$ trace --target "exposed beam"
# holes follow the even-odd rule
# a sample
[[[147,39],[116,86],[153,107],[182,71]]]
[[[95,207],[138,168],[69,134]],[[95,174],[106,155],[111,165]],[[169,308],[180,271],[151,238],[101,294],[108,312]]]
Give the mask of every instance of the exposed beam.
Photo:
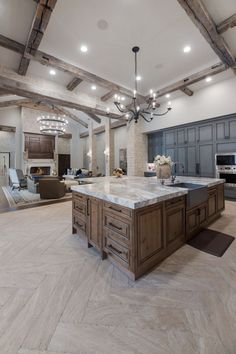
[[[51,14],[56,4],[57,0],[39,0],[36,9],[31,26],[27,40],[22,57],[20,63],[18,71],[19,74],[24,75],[26,74],[30,61],[25,55],[27,53],[34,55],[40,44],[45,31],[49,22]]]
[[[230,67],[235,67],[236,64],[234,55],[233,54],[226,43],[223,37],[219,35],[216,26],[207,9],[201,0],[177,0],[192,21],[200,31],[203,36],[223,63]]]
[[[193,91],[191,90],[187,87],[184,87],[180,89],[182,92],[189,96],[192,96],[193,95]]]
[[[95,83],[99,86],[103,87],[109,90],[113,90],[129,97],[133,97],[133,91],[108,80],[102,78],[96,75],[91,73],[71,64],[66,62],[46,53],[37,50],[34,55],[27,53],[24,55],[29,59],[35,61],[48,66],[53,67],[61,71],[69,73],[83,80],[91,83]],[[0,45],[8,49],[18,53],[23,54],[24,52],[24,45],[8,38],[0,34]],[[144,103],[145,99],[144,95],[137,94],[137,98]]]
[[[111,129],[116,129],[127,125],[127,121],[116,121],[118,122],[113,122],[111,125]],[[105,126],[101,126],[101,127],[96,128],[93,130],[93,134],[99,134],[105,132]],[[89,136],[89,132],[87,131],[85,132],[84,132],[80,134],[80,138],[84,138]]]
[[[181,90],[187,86],[191,85],[200,81],[204,79],[208,76],[212,76],[220,73],[228,69],[228,67],[222,63],[218,63],[218,64],[212,66],[208,68],[196,73],[176,82],[161,89],[156,92],[157,93],[157,97],[160,97],[172,92],[179,90]]]
[[[112,98],[116,93],[117,92],[112,90],[110,91],[101,97],[101,101],[105,102],[106,101]]]
[[[88,124],[83,121],[79,118],[73,114],[66,110],[61,107],[56,106],[52,107],[51,108],[48,104],[41,102],[36,102],[25,100],[26,101],[19,102],[18,105],[22,107],[31,109],[36,110],[47,112],[49,113],[64,114],[68,117],[87,128],[88,128]]]
[[[236,26],[236,14],[235,14],[231,16],[217,25],[217,30],[219,34],[221,34],[227,31],[227,30]]]
[[[88,116],[95,121],[100,124],[101,123],[101,119],[95,114],[91,113],[87,113]]]
[[[3,90],[0,90],[0,96],[7,96],[11,95],[11,94]]]
[[[82,120],[74,114],[69,111],[66,109],[60,106],[61,107],[56,106],[57,109],[63,113],[61,114],[64,114],[80,124],[86,128],[88,128],[88,124]]]
[[[77,95],[66,90],[60,87],[55,87],[52,83],[40,80],[36,80],[32,78],[19,75],[10,70],[7,69],[0,65],[0,88],[7,91],[18,95],[24,97],[26,97],[35,101],[44,101],[52,103],[55,105],[58,105],[70,108],[74,108],[87,114],[96,114],[104,116],[108,116],[105,108],[101,108],[96,105],[94,106],[88,106],[87,104],[81,102]],[[116,119],[120,118],[120,115],[111,112],[108,117]]]
[[[3,108],[16,106],[20,106],[20,105],[25,103],[29,103],[30,101],[26,99],[19,99],[17,100],[12,100],[4,101],[0,101],[0,108]]]
[[[83,80],[79,78],[76,77],[74,78],[70,81],[66,87],[69,91],[73,91]]]

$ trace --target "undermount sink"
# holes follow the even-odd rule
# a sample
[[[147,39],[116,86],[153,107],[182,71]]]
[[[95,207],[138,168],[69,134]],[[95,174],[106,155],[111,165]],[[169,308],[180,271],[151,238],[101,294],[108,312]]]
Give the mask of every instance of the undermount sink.
[[[188,193],[186,197],[187,205],[186,204],[188,210],[189,209],[201,204],[207,201],[208,197],[208,191],[206,186],[199,184],[190,183],[186,182],[179,182],[181,183],[176,183],[168,185],[170,187],[175,187],[188,189]]]

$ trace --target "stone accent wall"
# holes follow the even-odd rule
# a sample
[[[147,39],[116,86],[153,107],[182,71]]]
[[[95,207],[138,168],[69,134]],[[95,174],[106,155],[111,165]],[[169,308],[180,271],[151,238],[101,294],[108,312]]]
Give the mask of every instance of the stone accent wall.
[[[130,176],[143,176],[146,169],[147,160],[148,156],[147,149],[147,135],[142,133],[143,123],[142,121],[138,121],[138,123],[134,123],[133,121],[128,125],[127,146],[127,164],[128,169],[127,174]]]

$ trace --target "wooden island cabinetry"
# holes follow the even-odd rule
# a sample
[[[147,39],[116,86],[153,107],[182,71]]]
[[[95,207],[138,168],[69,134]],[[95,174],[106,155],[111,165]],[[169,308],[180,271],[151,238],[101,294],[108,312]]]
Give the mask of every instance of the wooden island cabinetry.
[[[85,194],[81,192],[73,191],[73,211],[72,215],[73,233],[78,233],[87,239],[88,247],[94,246],[101,255],[102,259],[107,258],[124,271],[132,279],[136,279],[155,266],[178,249],[189,239],[195,235],[204,227],[219,216],[224,207],[224,184],[219,184],[212,187],[208,188],[208,200],[200,205],[198,205],[190,210],[186,209],[186,194],[142,207],[134,209],[110,202]]]

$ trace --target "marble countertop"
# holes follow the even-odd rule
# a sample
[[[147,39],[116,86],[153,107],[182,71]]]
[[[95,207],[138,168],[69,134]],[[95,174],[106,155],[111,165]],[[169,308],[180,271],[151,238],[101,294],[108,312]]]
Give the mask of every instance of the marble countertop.
[[[189,190],[182,188],[172,187],[165,185],[161,185],[160,181],[158,181],[156,177],[140,177],[124,176],[121,178],[112,177],[104,177],[90,178],[86,181],[91,184],[72,186],[71,189],[76,192],[91,196],[120,205],[133,209],[135,209],[154,204],[164,200],[170,199],[187,194]],[[199,184],[210,187],[224,182],[224,180],[208,178],[184,177],[177,177],[175,183],[182,182],[186,182]],[[169,179],[166,183],[170,183]]]

